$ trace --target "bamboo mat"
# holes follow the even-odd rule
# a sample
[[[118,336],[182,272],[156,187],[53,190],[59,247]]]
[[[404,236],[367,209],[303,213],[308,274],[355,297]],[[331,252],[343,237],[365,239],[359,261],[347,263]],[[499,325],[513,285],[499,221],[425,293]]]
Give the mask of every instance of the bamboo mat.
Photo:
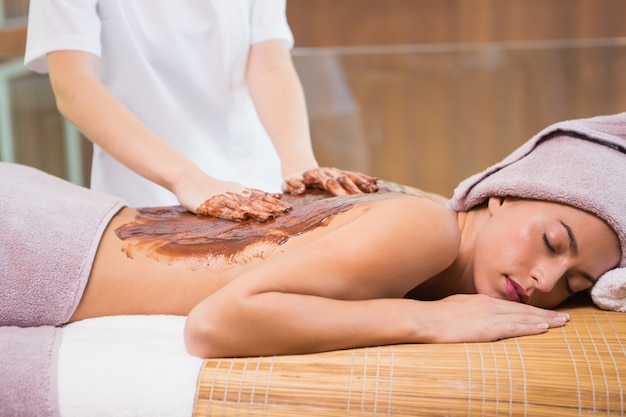
[[[624,416],[626,381],[626,314],[601,311],[590,305],[578,305],[567,309],[573,318],[565,327],[551,330],[545,334],[486,343],[399,345],[354,349],[307,355],[206,360],[199,377],[194,416],[291,416],[542,416]]]

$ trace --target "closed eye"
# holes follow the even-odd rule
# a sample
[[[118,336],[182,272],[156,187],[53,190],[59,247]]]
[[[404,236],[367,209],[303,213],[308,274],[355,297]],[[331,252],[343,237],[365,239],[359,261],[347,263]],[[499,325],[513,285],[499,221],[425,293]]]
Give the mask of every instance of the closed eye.
[[[571,286],[568,278],[567,275],[564,275],[563,278],[565,282],[566,289],[570,297],[576,294],[575,290],[574,292]]]
[[[542,238],[544,243],[547,248],[551,253],[556,254],[556,250],[555,249],[549,241],[546,233],[543,233]]]
[[[549,240],[546,233],[542,234],[542,239],[546,247],[550,253],[555,254],[556,254],[556,250],[552,245]],[[564,275],[562,278],[565,284],[566,290],[569,296],[573,296],[577,292],[573,291],[573,290],[571,286],[567,275]]]
[[[590,288],[597,280],[584,271],[568,271],[563,275],[562,279],[564,280],[567,292],[570,296],[574,295],[579,292],[583,291]]]

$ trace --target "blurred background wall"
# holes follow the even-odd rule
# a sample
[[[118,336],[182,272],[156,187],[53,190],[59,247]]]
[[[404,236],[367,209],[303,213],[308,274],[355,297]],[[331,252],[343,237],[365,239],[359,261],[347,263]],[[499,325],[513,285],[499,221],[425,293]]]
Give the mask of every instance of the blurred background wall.
[[[307,95],[314,146],[320,163],[359,171],[448,195],[459,181],[500,159],[545,126],[560,120],[626,111],[626,1],[618,0],[287,0],[288,18],[297,43],[292,54]],[[24,72],[21,67],[27,0],[4,0],[0,19],[0,91],[0,133],[11,136],[11,146],[0,147],[0,158],[32,165],[79,183],[88,184],[90,145],[63,122],[56,111],[47,77]]]

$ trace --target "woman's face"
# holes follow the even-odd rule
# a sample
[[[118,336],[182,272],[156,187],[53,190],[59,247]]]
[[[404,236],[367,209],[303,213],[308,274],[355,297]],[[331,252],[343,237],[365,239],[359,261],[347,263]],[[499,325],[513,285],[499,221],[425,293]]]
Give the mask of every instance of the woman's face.
[[[606,223],[594,215],[570,206],[549,202],[515,199],[490,198],[488,206],[489,218],[477,235],[474,256],[474,282],[478,293],[547,308],[554,307],[575,293],[588,289],[605,272],[617,266],[621,255],[618,237]]]

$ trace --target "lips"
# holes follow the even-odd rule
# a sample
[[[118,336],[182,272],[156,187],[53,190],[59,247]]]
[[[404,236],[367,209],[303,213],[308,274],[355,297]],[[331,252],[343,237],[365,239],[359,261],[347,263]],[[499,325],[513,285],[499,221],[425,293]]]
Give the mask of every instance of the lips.
[[[505,288],[507,296],[510,301],[526,303],[529,297],[524,289],[516,282],[508,277],[505,277]]]

